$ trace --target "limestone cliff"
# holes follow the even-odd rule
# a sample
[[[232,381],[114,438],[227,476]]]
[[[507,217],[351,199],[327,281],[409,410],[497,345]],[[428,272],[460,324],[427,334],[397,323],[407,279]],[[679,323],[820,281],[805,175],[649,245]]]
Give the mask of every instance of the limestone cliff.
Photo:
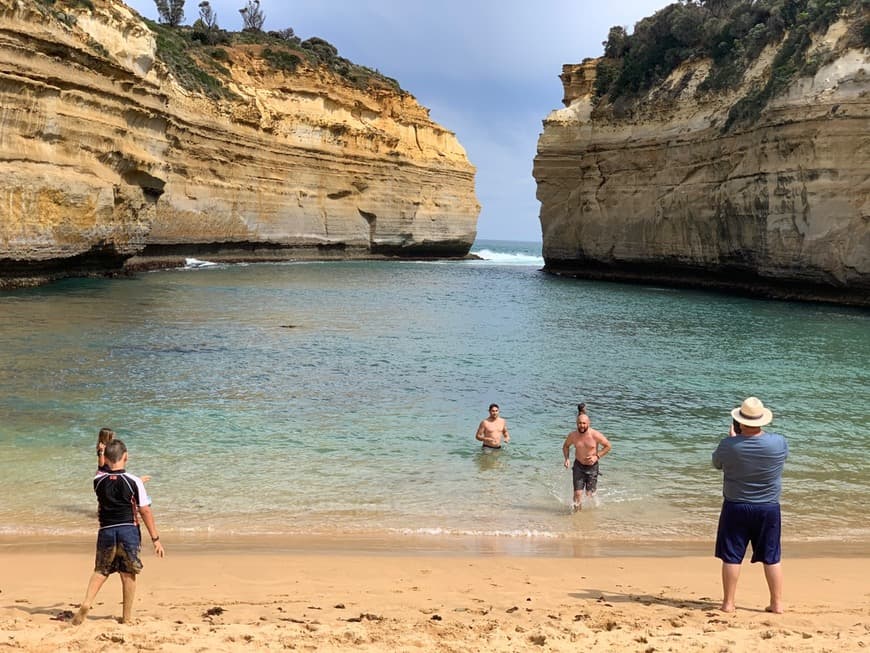
[[[824,62],[812,76],[799,77],[765,106],[753,122],[726,127],[730,109],[769,73],[776,46],[769,46],[744,75],[739,87],[717,93],[697,92],[712,62],[698,58],[683,63],[662,83],[647,91],[627,115],[600,110],[593,95],[596,61],[563,68],[566,108],[554,111],[545,119],[534,166],[543,236],[543,252],[547,271],[587,277],[722,288],[754,294],[870,305],[870,51],[845,38],[854,17],[839,19],[813,41],[810,52],[825,52]]]
[[[454,134],[434,123],[411,95],[387,85],[355,86],[327,69],[302,61],[293,72],[268,64],[258,43],[218,46],[206,51],[219,58],[224,88],[212,95],[192,89],[158,57],[158,39],[151,27],[126,5],[109,0],[72,1],[0,0],[0,247],[0,284],[116,269],[131,258],[141,266],[165,256],[203,255],[227,259],[277,259],[297,257],[352,257],[377,255],[464,256],[474,239],[479,208],[474,191],[474,170]]]

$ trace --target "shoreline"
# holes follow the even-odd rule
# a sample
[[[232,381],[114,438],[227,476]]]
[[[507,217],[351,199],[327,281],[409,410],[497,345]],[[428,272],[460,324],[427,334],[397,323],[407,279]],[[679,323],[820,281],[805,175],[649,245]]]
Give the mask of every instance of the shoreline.
[[[663,540],[649,541],[612,540],[601,538],[554,538],[440,535],[278,535],[226,536],[195,534],[184,534],[162,531],[161,538],[167,547],[185,554],[218,555],[364,556],[378,557],[493,558],[622,558],[654,559],[691,558],[713,558],[714,540]],[[0,554],[47,554],[92,552],[96,535],[96,528],[92,535],[0,535]],[[782,543],[783,559],[838,558],[870,559],[870,545],[863,541],[791,541],[784,539]],[[147,541],[142,545],[147,551]]]
[[[84,624],[73,627],[67,622],[81,600],[93,563],[93,549],[82,544],[76,552],[48,550],[0,550],[0,624],[7,647],[36,653],[62,651],[105,651],[119,647],[165,651],[311,650],[322,651],[495,651],[542,650],[663,651],[804,651],[859,650],[870,645],[870,603],[864,580],[870,571],[870,557],[784,557],[786,613],[777,616],[763,611],[768,597],[760,565],[744,564],[736,613],[720,613],[720,562],[712,557],[528,557],[493,555],[364,555],[351,551],[263,552],[239,549],[228,552],[175,546],[168,540],[166,559],[157,559],[146,544],[132,624],[119,625],[121,590],[117,577],[108,579]]]

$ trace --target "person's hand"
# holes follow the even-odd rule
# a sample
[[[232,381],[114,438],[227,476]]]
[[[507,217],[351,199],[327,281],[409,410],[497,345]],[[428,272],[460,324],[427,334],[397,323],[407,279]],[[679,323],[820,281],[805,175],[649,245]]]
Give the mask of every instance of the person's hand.
[[[564,466],[566,469],[569,468],[570,464],[570,460],[569,459],[565,459],[564,464]]]
[[[140,477],[140,481],[141,479],[143,483],[150,481],[152,477],[149,475],[143,475]]]
[[[165,555],[165,551],[162,544],[159,540],[154,542],[153,542],[155,553],[159,558],[163,558]]]

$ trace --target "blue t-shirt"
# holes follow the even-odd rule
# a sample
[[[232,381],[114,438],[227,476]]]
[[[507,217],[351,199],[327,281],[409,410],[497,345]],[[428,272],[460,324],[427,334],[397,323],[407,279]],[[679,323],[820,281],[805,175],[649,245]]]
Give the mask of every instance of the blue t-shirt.
[[[739,435],[723,438],[712,456],[713,466],[724,471],[723,494],[726,500],[749,503],[778,503],[780,498],[783,468],[788,452],[788,446],[784,436],[767,432],[753,436]]]

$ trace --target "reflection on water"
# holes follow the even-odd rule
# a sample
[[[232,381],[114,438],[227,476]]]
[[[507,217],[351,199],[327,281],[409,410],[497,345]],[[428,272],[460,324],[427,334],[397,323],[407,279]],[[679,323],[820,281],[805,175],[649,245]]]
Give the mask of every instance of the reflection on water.
[[[509,454],[505,448],[501,449],[494,449],[486,447],[481,447],[475,457],[479,470],[484,471],[501,470],[506,468],[506,459]]]

